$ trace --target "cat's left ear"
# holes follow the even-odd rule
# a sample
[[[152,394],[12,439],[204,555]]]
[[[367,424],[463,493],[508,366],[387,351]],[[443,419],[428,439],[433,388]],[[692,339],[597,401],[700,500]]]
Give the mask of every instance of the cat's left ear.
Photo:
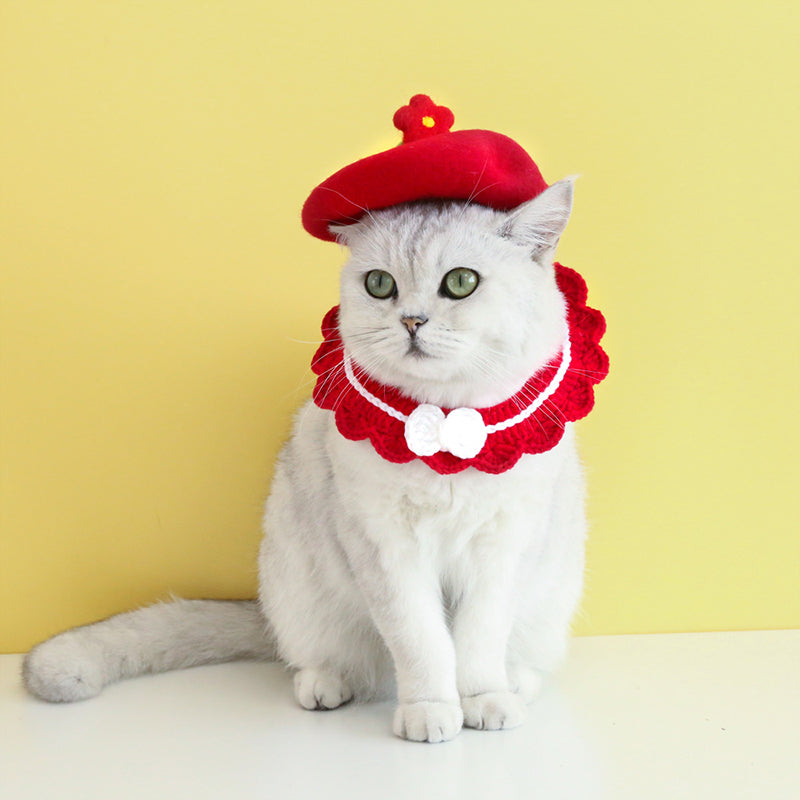
[[[539,261],[551,261],[556,247],[569,219],[572,207],[575,180],[578,176],[571,176],[555,183],[531,200],[512,210],[502,222],[497,232],[501,235],[528,249],[533,259]]]
[[[346,224],[329,224],[328,229],[336,238],[337,243],[344,246],[350,247],[358,234],[360,230],[360,224],[358,222]]]

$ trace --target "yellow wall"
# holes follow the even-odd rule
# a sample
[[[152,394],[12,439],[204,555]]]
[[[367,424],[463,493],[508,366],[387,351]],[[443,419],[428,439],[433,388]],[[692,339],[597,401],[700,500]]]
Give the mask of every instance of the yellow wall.
[[[310,391],[308,364],[321,315],[334,302],[340,251],[305,235],[297,218],[306,193],[332,170],[396,140],[390,115],[415,92],[427,92],[456,111],[456,127],[487,127],[512,135],[532,152],[549,180],[580,171],[575,217],[562,243],[561,259],[587,275],[592,300],[608,314],[612,377],[598,389],[598,407],[581,429],[591,488],[588,588],[579,633],[800,626],[798,483],[799,331],[798,132],[798,3],[659,0],[652,2],[331,2],[0,0],[0,649],[16,651],[57,630],[175,593],[206,598],[253,594],[259,515],[275,455],[295,405]]]

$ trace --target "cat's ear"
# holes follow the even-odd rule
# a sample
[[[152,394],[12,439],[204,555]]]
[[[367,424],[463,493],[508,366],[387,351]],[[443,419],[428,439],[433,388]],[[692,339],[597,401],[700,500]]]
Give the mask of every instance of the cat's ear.
[[[329,232],[336,237],[336,242],[345,246],[350,246],[358,232],[358,223],[352,223],[348,224],[330,224],[328,227]]]
[[[577,176],[572,176],[556,182],[539,195],[510,212],[502,222],[498,230],[499,235],[510,239],[522,246],[526,247],[534,260],[543,260],[545,255],[552,256],[569,219],[572,207],[575,180]]]

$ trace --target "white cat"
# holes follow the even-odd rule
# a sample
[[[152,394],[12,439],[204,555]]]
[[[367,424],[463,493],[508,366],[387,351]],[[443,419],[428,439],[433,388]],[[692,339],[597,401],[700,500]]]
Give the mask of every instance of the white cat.
[[[145,608],[60,634],[31,650],[24,663],[24,681],[30,692],[53,702],[93,697],[108,683],[133,675],[239,658],[280,659],[294,670],[296,700],[306,709],[334,708],[354,698],[365,701],[396,689],[398,701],[393,728],[398,737],[432,742],[452,739],[464,725],[485,730],[519,725],[544,673],[556,666],[565,653],[569,623],[581,595],[584,559],[584,484],[570,422],[555,447],[538,454],[523,454],[510,469],[494,474],[473,468],[442,474],[419,458],[396,464],[378,454],[370,440],[353,440],[340,434],[333,411],[309,402],[298,414],[294,431],[279,459],[265,513],[258,602],[179,601]],[[571,210],[573,183],[568,178],[509,213],[461,202],[416,202],[375,212],[334,231],[351,252],[342,274],[338,332],[360,388],[368,381],[393,387],[416,403],[448,408],[482,409],[507,401],[563,352],[567,304],[557,282],[552,257]],[[342,363],[321,377],[316,391],[335,409],[339,400]]]

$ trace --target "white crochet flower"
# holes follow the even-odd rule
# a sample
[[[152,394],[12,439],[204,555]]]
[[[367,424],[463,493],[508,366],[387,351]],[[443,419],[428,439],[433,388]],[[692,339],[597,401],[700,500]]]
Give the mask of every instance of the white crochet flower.
[[[445,419],[445,414],[438,406],[427,404],[421,404],[409,416],[405,424],[405,439],[410,450],[418,456],[429,456],[441,451],[441,446],[439,435],[439,427]]]
[[[471,458],[477,455],[484,446],[487,436],[487,431],[481,416],[477,410],[469,408],[456,408],[447,415],[438,407],[428,404],[421,404],[409,416],[405,425],[405,439],[410,450],[418,456],[429,456],[442,451],[449,452],[460,458]]]
[[[440,425],[439,432],[441,444],[441,449],[463,459],[475,457],[482,450],[487,438],[487,431],[481,415],[477,410],[470,408],[457,408],[450,412]]]

